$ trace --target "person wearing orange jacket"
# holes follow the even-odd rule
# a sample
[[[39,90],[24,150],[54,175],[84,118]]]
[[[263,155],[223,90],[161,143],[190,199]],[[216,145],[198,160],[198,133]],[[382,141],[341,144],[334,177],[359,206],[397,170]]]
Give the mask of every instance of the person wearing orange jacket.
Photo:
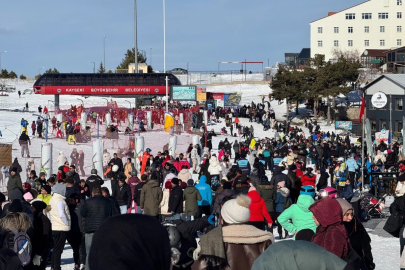
[[[139,160],[141,164],[141,174],[142,176],[145,172],[146,165],[148,160],[149,160],[150,156],[151,149],[149,148],[147,148],[144,152],[142,156],[139,156]]]

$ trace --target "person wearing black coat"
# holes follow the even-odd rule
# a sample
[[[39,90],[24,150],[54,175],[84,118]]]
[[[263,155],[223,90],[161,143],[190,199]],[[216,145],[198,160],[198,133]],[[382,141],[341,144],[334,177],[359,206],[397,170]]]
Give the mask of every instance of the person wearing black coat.
[[[89,189],[89,193],[91,194],[93,189],[97,187],[99,187],[99,188],[104,184],[104,180],[102,180],[100,176],[97,175],[97,170],[93,169],[92,172],[91,176],[89,176],[86,180],[86,184],[88,185]]]
[[[52,226],[50,220],[43,214],[43,210],[48,206],[42,201],[36,201],[32,203],[32,208],[34,217],[33,226],[33,233],[31,239],[32,247],[31,260],[31,264],[30,269],[35,270],[45,270],[49,251],[52,247]]]
[[[96,230],[100,227],[103,222],[113,215],[113,206],[110,200],[104,197],[103,196],[100,188],[94,188],[92,194],[93,197],[87,200],[86,201],[80,211],[81,217],[85,219],[85,226],[84,228],[85,236],[86,255],[89,254],[91,246],[93,236]],[[86,257],[86,265],[88,265],[88,255]]]
[[[210,158],[206,158],[204,164],[202,164],[202,169],[200,171],[200,176],[203,175],[207,176],[206,177],[206,183],[209,185],[211,185],[211,175],[208,170],[210,164],[209,159]]]
[[[14,251],[8,248],[1,248],[0,251],[0,269],[9,270],[23,270],[23,267],[20,260],[17,255]]]
[[[114,197],[110,196],[110,193],[108,188],[104,187],[102,187],[101,190],[103,197],[107,198],[110,202],[112,206],[113,212],[112,210],[112,214],[113,216],[118,215],[120,214],[120,210],[119,205],[117,201]]]
[[[131,192],[130,186],[125,182],[126,178],[127,177],[121,177],[118,182],[118,189],[115,190],[112,195],[117,201],[119,205],[121,214],[123,214],[127,213],[127,210],[131,208],[132,193]]]
[[[289,190],[291,188],[291,184],[290,180],[286,175],[282,173],[283,168],[278,166],[276,166],[274,170],[273,176],[272,177],[270,181],[270,184],[276,187],[279,182],[285,181],[285,188],[286,186]]]
[[[135,202],[136,202],[137,206],[137,212],[135,213],[141,213],[140,202],[141,194],[143,187],[147,182],[147,177],[146,175],[142,175],[141,178],[141,182],[136,185],[134,191],[133,197]]]
[[[118,172],[124,172],[124,169],[122,159],[118,158],[118,156],[116,152],[115,154],[114,152],[113,157],[110,161],[109,164],[112,168],[113,165],[117,165],[119,168],[118,167]]]
[[[174,177],[171,181],[172,185],[172,189],[170,194],[168,208],[168,212],[172,213],[173,215],[173,219],[180,219],[179,215],[175,215],[178,214],[183,213],[183,191],[181,187],[179,185],[179,179]]]
[[[319,191],[320,190],[326,188],[328,185],[329,174],[326,172],[326,168],[321,166],[320,171],[321,174],[319,180],[316,186],[318,193]]]

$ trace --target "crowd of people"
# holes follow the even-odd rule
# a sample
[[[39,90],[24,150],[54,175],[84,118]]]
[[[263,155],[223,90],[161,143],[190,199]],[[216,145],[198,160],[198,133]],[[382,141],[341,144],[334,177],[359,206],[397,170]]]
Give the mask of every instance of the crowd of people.
[[[216,111],[212,118],[224,117],[226,126],[220,133],[227,135],[226,128],[230,128],[230,136],[220,137],[218,146],[213,146],[213,137],[220,136],[214,130],[204,133],[199,145],[190,144],[186,152],[172,157],[165,148],[155,154],[148,148],[136,159],[120,150],[111,156],[106,149],[103,156],[103,172],[92,169],[87,179],[83,151],[73,150],[69,162],[62,151],[58,158],[58,173],[47,179],[44,171],[37,176],[34,169],[30,171],[26,183],[21,180],[22,167],[15,163],[9,170],[10,175],[7,185],[7,197],[0,193],[1,210],[0,229],[0,264],[6,264],[9,269],[45,269],[48,264],[55,270],[60,270],[62,254],[67,241],[73,250],[74,269],[195,269],[370,269],[375,269],[370,238],[351,202],[360,182],[369,187],[375,184],[370,172],[383,172],[392,167],[405,168],[399,144],[394,144],[389,147],[383,142],[378,145],[377,154],[372,161],[348,135],[343,136],[330,132],[323,132],[316,121],[305,121],[310,134],[304,134],[303,128],[291,126],[290,121],[278,122],[269,104],[267,112],[265,102],[240,108]],[[405,174],[401,174],[396,189],[397,197],[392,207],[393,212],[405,215]],[[247,118],[262,125],[265,131],[272,129],[275,133],[274,137],[259,138],[254,136],[253,125],[243,127],[239,118]],[[31,143],[20,136],[21,153],[29,158],[25,144]],[[405,241],[401,231],[401,255]],[[288,238],[290,241],[275,241]]]

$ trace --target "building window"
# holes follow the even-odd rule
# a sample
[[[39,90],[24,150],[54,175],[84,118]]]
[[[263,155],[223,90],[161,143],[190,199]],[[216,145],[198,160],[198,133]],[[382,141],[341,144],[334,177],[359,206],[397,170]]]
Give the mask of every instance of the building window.
[[[402,0],[397,0],[397,5],[402,5]]]
[[[371,128],[372,131],[376,131],[377,127],[376,122],[376,120],[370,120]]]
[[[385,129],[386,131],[387,127],[387,121],[382,119],[380,119],[380,130]]]
[[[323,30],[323,28],[322,27],[318,27],[318,33],[321,34],[322,34]]]
[[[401,98],[396,98],[395,101],[395,109],[398,111],[402,111],[403,109],[403,99]]]
[[[334,33],[339,33],[339,27],[334,27]]]
[[[397,26],[397,32],[402,32],[402,26]]]
[[[334,40],[334,47],[338,47],[339,45],[339,41],[338,40]]]
[[[380,26],[380,32],[383,33],[385,32],[385,26]]]
[[[369,40],[364,40],[364,46],[367,47],[369,46]]]
[[[318,47],[322,47],[323,46],[323,42],[322,41],[318,41]]]
[[[348,46],[351,47],[353,46],[353,40],[348,40]]]
[[[346,20],[354,20],[355,18],[355,13],[346,13]]]
[[[362,19],[372,19],[372,13],[362,13]]]
[[[402,18],[402,12],[397,12],[397,18],[400,19]]]
[[[365,26],[364,28],[364,32],[367,33],[369,33],[369,26]]]
[[[397,39],[397,46],[402,46],[402,39]]]
[[[401,132],[403,128],[403,124],[402,121],[396,121],[396,130],[397,132]]]
[[[353,27],[348,27],[348,33],[353,33]]]
[[[388,19],[388,13],[378,13],[378,18],[381,19]]]
[[[380,46],[385,46],[385,40],[380,40]]]

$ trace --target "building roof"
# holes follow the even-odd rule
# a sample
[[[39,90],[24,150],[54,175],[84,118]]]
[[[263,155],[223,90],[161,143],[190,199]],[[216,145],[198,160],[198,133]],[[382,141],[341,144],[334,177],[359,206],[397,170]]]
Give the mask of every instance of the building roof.
[[[309,48],[303,48],[299,54],[298,57],[298,59],[307,59],[311,57],[311,49]]]
[[[404,47],[394,48],[396,49],[385,50],[385,53],[395,52],[401,50],[405,49],[405,45]]]
[[[364,87],[366,89],[378,82],[384,78],[385,78],[397,85],[405,89],[405,74],[384,74],[379,77]]]
[[[338,12],[330,12],[329,11],[328,16],[323,17],[319,19],[315,20],[309,23],[312,23],[325,18],[332,16],[339,13],[347,10],[353,7],[355,7],[363,4],[372,0],[367,0],[367,1],[360,3],[351,7],[345,9]]]
[[[361,56],[362,57],[386,57],[386,56],[385,52],[388,50],[384,49],[366,49]],[[367,50],[367,56],[365,53]]]

